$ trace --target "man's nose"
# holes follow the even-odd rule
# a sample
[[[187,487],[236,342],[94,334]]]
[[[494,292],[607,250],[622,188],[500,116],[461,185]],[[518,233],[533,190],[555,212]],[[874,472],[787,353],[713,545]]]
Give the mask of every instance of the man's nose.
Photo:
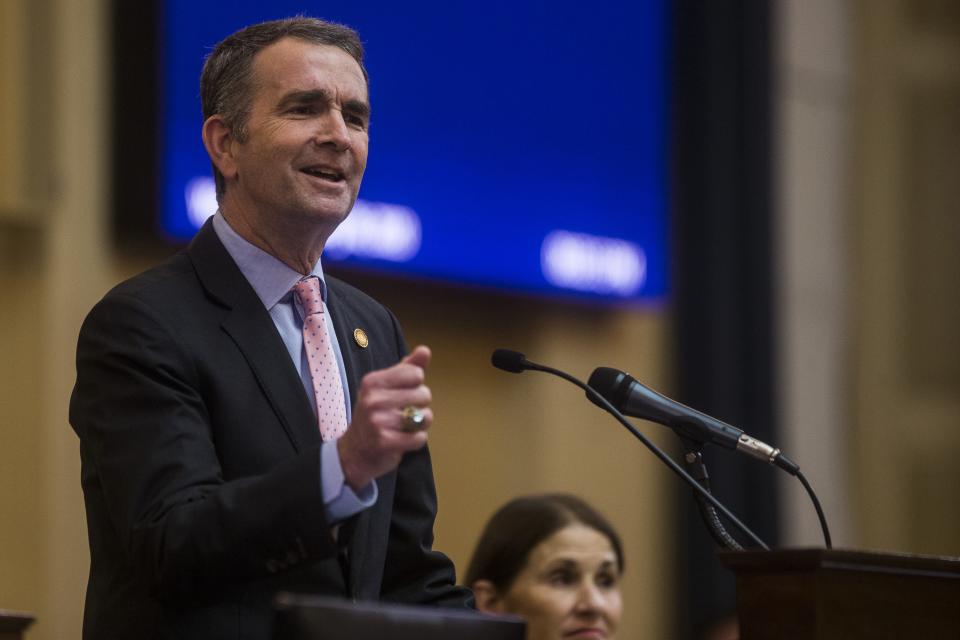
[[[349,135],[349,131],[342,112],[339,108],[333,107],[319,120],[315,138],[319,146],[331,146],[340,151],[349,149],[351,145],[351,140]]]

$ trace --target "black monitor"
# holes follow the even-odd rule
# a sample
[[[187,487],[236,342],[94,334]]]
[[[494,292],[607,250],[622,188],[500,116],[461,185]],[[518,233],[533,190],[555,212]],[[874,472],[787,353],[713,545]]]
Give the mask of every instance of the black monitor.
[[[371,603],[354,603],[344,600],[326,597],[288,594],[284,593],[276,598],[275,640],[524,640],[526,625],[520,618],[509,616],[491,616],[464,610],[455,610],[432,607]]]

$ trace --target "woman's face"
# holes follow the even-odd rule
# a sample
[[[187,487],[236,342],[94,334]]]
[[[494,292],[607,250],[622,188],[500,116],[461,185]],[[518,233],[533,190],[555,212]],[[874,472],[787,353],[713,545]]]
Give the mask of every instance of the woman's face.
[[[502,611],[522,616],[528,621],[528,640],[556,640],[561,639],[588,640],[610,639],[614,637],[620,620],[622,604],[619,583],[620,577],[615,553],[607,537],[594,529],[577,523],[566,526],[543,541],[532,550],[523,569],[499,603]]]

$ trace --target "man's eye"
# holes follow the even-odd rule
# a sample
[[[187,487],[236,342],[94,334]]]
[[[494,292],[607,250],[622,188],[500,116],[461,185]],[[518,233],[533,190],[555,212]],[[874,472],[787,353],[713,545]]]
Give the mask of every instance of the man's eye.
[[[364,117],[357,115],[349,114],[345,114],[344,118],[346,123],[351,126],[361,129],[365,129],[367,125],[367,121]]]
[[[310,115],[315,113],[315,108],[311,106],[302,105],[300,106],[295,106],[290,108],[287,112],[295,115]]]

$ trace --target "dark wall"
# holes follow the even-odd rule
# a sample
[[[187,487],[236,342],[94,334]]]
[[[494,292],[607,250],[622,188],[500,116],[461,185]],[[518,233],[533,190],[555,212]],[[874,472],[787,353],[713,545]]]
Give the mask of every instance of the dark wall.
[[[676,330],[677,394],[681,401],[736,426],[766,442],[776,442],[772,226],[771,80],[772,48],[770,3],[759,0],[716,2],[677,0],[675,7],[674,79],[674,278]],[[715,545],[705,530],[688,490],[678,488],[677,505],[679,587],[677,638],[703,638],[703,626],[735,611],[734,578],[715,560]],[[729,451],[708,449],[705,454],[715,495],[770,546],[777,544],[775,469]],[[734,534],[744,544],[743,534]]]
[[[112,142],[111,229],[115,247],[125,250],[135,250],[147,247],[156,250],[169,249],[160,241],[155,221],[158,205],[159,156],[155,141],[160,119],[160,98],[158,86],[160,45],[156,36],[156,21],[161,17],[155,0],[132,2],[113,0],[110,5],[110,32],[112,36],[112,72],[111,83],[112,95],[110,121],[113,128]]]

